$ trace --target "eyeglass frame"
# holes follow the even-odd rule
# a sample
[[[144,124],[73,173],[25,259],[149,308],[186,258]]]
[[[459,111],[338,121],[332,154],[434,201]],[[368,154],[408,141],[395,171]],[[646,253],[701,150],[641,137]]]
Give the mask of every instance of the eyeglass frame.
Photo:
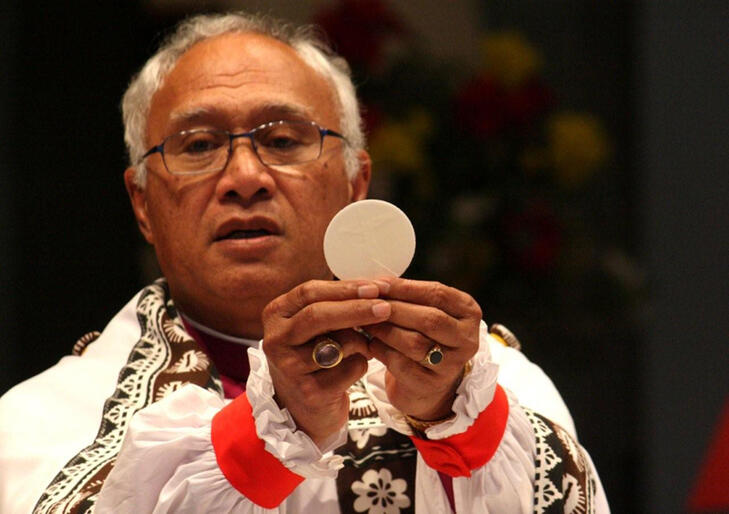
[[[324,138],[328,136],[336,137],[348,144],[348,139],[340,133],[323,127],[313,121],[297,120],[277,120],[264,123],[246,132],[234,133],[227,130],[215,129],[194,129],[181,131],[171,134],[163,139],[161,143],[149,149],[139,160],[140,164],[145,159],[155,153],[160,153],[166,171],[172,175],[179,176],[189,176],[213,173],[218,173],[226,169],[231,159],[233,152],[233,140],[238,138],[247,137],[251,143],[251,149],[263,166],[287,166],[309,162],[313,162],[321,157],[323,148]],[[170,171],[165,158],[164,147],[165,143],[171,138],[183,134],[191,134],[201,132],[216,132],[227,135],[229,140],[227,156],[224,165],[218,170],[212,170],[187,172],[176,172]],[[318,130],[320,137],[319,150],[316,157],[302,161],[295,162],[284,164],[268,164],[264,162],[259,153],[254,137],[257,132],[281,123],[289,123],[308,124],[314,127]]]

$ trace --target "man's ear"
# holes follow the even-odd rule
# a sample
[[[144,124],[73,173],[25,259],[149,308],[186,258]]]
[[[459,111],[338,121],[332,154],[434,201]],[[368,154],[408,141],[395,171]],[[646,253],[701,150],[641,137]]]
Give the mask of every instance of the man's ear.
[[[124,181],[138,226],[142,234],[149,244],[154,244],[154,236],[149,219],[146,194],[145,189],[139,186],[135,179],[136,170],[131,166],[124,171]]]
[[[350,180],[350,201],[353,202],[364,199],[366,198],[371,178],[371,159],[368,153],[364,150],[360,150],[357,155],[359,164],[359,169],[355,177]]]

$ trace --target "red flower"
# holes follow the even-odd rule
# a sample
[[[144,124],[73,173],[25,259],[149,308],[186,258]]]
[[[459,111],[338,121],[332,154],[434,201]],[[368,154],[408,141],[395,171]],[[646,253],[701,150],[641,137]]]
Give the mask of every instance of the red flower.
[[[489,139],[499,135],[508,130],[522,131],[528,129],[535,121],[552,103],[552,96],[549,90],[537,81],[531,81],[512,89],[507,89],[491,76],[483,74],[474,78],[465,85],[456,98],[456,117],[462,128],[483,139]]]
[[[506,104],[505,108],[510,125],[519,130],[527,128],[553,104],[553,96],[550,90],[536,80],[532,80],[517,88],[508,91],[505,98]]]
[[[457,119],[464,130],[471,132],[478,137],[488,139],[502,132],[506,124],[505,97],[505,90],[491,77],[482,75],[474,78],[466,84],[457,96],[455,110]]]
[[[380,59],[385,41],[404,32],[403,26],[395,15],[382,0],[341,0],[336,4],[323,10],[315,17],[315,22],[325,30],[337,52],[349,61],[350,65],[357,66],[373,67]]]
[[[562,246],[563,235],[559,221],[549,206],[543,202],[534,202],[526,206],[523,210],[509,213],[503,218],[503,244],[508,263],[521,271],[543,273],[552,269],[555,265]]]

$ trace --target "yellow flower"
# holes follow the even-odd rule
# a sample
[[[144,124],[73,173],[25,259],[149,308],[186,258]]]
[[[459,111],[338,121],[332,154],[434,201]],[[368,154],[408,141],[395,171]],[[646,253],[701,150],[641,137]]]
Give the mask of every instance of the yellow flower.
[[[604,164],[610,153],[610,146],[602,126],[598,119],[588,114],[562,112],[554,115],[547,123],[547,135],[550,155],[557,181],[565,187],[574,188],[585,182],[598,168]]]
[[[514,31],[504,31],[491,34],[484,37],[482,44],[482,48],[485,70],[489,73],[504,86],[508,88],[517,87],[538,73],[541,67],[541,58],[537,51],[526,39],[521,33]]]

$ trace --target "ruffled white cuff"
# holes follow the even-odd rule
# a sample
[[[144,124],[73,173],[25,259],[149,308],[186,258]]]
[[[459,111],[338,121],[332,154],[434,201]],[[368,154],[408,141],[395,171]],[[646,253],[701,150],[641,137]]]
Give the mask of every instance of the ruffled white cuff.
[[[302,431],[298,430],[294,421],[287,409],[280,409],[274,398],[274,390],[265,356],[260,348],[249,348],[248,352],[251,370],[247,382],[246,391],[252,410],[258,436],[264,441],[266,449],[291,471],[306,478],[335,478],[339,469],[343,467],[343,457],[333,454],[332,450],[346,443],[346,424],[320,449],[309,436]]]
[[[463,380],[457,390],[457,395],[452,407],[456,417],[427,429],[425,434],[432,440],[443,439],[466,431],[474,422],[482,411],[491,403],[496,389],[498,372],[498,365],[492,362],[488,342],[488,332],[486,324],[482,321],[480,327],[480,345],[478,351],[472,360],[473,367],[471,371]],[[386,369],[383,364],[377,361],[370,361],[370,367],[365,378],[365,386],[377,409],[380,417],[386,425],[406,435],[413,435],[411,428],[407,423],[403,413],[398,410],[390,403],[385,390],[385,377]]]

